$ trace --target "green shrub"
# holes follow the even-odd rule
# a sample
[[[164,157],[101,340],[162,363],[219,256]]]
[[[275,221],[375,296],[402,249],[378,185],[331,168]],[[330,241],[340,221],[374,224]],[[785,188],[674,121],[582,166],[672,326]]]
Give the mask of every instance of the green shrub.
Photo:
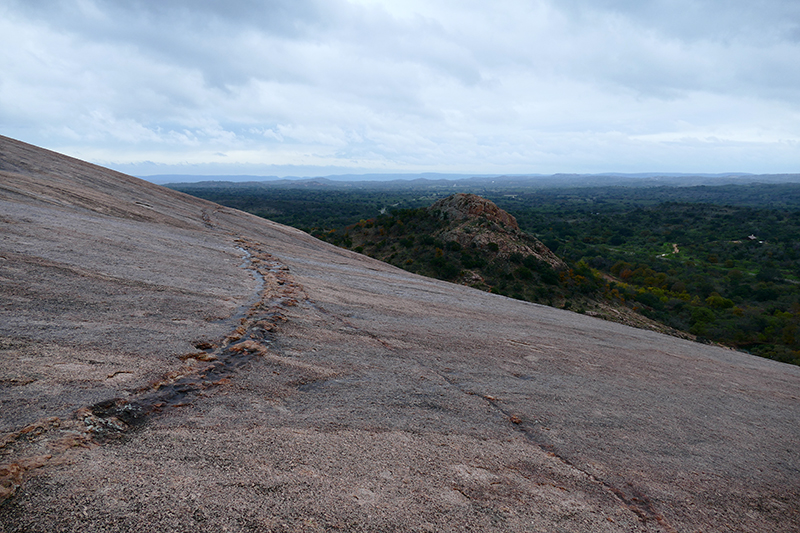
[[[532,280],[534,276],[531,270],[524,266],[521,266],[514,270],[514,275],[518,278],[522,280]]]

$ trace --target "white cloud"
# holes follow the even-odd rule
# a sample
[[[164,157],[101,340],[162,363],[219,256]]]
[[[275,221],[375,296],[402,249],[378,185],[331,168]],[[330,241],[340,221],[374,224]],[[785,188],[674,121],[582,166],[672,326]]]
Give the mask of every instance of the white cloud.
[[[640,2],[618,0],[522,1],[331,1],[243,0],[235,1],[115,2],[111,0],[9,0],[0,10],[0,120],[5,134],[132,171],[137,160],[166,165],[294,165],[412,171],[503,172],[702,171],[798,172],[800,129],[800,8],[793,3],[769,0],[756,4],[739,0],[695,0]]]

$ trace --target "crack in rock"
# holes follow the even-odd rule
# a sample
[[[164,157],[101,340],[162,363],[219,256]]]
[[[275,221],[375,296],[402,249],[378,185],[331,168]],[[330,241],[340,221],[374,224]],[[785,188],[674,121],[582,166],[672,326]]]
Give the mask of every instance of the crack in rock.
[[[264,246],[251,240],[236,239],[237,247],[246,254],[242,267],[252,270],[259,283],[254,297],[243,306],[243,310],[231,318],[238,326],[217,344],[201,341],[194,346],[200,351],[180,358],[185,361],[191,358],[206,363],[203,367],[184,373],[173,373],[137,392],[133,399],[111,398],[80,409],[75,414],[74,420],[63,420],[53,417],[44,419],[21,430],[0,437],[0,453],[9,455],[21,442],[32,443],[37,440],[47,441],[38,448],[47,447],[51,453],[30,456],[0,465],[0,503],[12,496],[32,471],[52,462],[54,456],[74,447],[90,447],[122,435],[129,430],[144,423],[150,414],[171,407],[186,405],[191,396],[210,387],[224,383],[254,357],[267,355],[265,344],[271,343],[280,329],[280,324],[287,321],[284,310],[307,298],[301,286],[293,280],[288,268],[264,250]]]
[[[265,345],[272,342],[280,324],[287,320],[284,311],[306,297],[301,286],[294,281],[287,267],[265,251],[259,243],[243,239],[236,239],[237,248],[246,253],[242,267],[252,270],[258,279],[259,285],[255,298],[244,306],[244,310],[232,318],[240,324],[223,339],[219,346],[206,342],[197,345],[202,351],[186,356],[209,363],[198,370],[166,376],[140,392],[137,398],[130,400],[115,398],[103,401],[79,411],[78,416],[82,418],[88,430],[102,440],[116,436],[144,422],[148,415],[165,408],[186,405],[190,396],[215,385],[222,383],[253,358],[267,353]]]

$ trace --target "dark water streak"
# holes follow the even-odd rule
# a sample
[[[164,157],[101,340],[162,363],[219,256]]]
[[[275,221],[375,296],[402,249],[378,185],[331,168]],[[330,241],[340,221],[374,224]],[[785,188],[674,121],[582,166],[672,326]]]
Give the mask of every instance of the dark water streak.
[[[251,361],[254,355],[250,350],[242,349],[238,346],[247,341],[254,341],[262,345],[273,343],[275,333],[255,324],[268,323],[274,325],[285,319],[279,309],[287,298],[280,295],[267,299],[265,293],[266,280],[262,270],[278,277],[287,269],[269,256],[265,265],[263,258],[259,269],[253,263],[253,255],[244,247],[237,247],[244,255],[244,260],[240,267],[251,270],[258,283],[254,295],[233,314],[226,322],[246,327],[244,334],[235,338],[228,337],[220,347],[209,347],[204,350],[210,363],[198,371],[173,379],[168,379],[141,391],[134,399],[114,398],[99,402],[89,407],[90,415],[83,420],[97,440],[105,440],[119,436],[129,429],[142,425],[149,415],[167,408],[190,404],[192,397],[232,376]],[[280,286],[286,282],[279,281]]]

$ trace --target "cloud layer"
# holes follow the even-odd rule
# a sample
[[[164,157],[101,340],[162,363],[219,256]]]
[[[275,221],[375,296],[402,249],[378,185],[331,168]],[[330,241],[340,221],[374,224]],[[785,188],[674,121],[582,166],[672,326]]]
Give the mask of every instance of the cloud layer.
[[[607,171],[800,172],[800,3],[787,1],[679,0],[644,2],[620,0],[500,1],[278,0],[175,0],[170,2],[95,0],[9,0],[0,9],[0,123],[4,134],[133,173],[273,173],[311,175],[337,170],[491,173],[603,172]]]

